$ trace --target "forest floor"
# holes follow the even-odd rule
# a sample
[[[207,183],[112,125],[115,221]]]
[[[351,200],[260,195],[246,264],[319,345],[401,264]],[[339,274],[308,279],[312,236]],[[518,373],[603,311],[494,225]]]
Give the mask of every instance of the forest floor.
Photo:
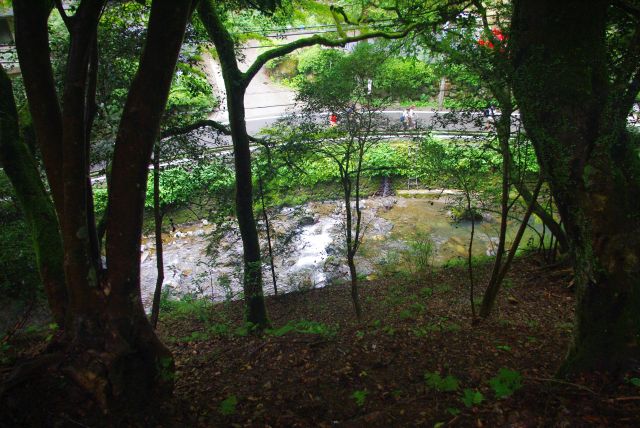
[[[568,346],[572,326],[574,295],[568,287],[573,274],[565,267],[548,268],[533,256],[516,259],[490,318],[472,327],[467,276],[465,267],[439,268],[419,281],[402,276],[365,282],[361,284],[362,321],[356,321],[347,284],[267,298],[273,329],[261,336],[247,333],[242,324],[242,302],[214,305],[172,303],[161,319],[160,336],[175,354],[176,370],[175,402],[163,409],[162,426],[207,427],[233,427],[428,426],[519,427],[640,426],[640,374],[630,372],[614,378],[598,373],[562,381],[554,378]],[[477,284],[485,284],[491,265],[476,267]],[[79,425],[68,423],[59,426],[94,426],[99,419],[90,418]],[[68,414],[56,417],[52,408],[51,420],[77,421]]]

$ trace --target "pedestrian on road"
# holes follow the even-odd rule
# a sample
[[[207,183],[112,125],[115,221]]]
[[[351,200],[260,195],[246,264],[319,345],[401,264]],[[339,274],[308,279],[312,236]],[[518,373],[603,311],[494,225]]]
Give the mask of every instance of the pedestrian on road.
[[[407,122],[409,114],[409,110],[408,108],[404,110],[400,119],[404,129],[408,128],[407,127]]]
[[[338,118],[335,112],[333,112],[330,114],[329,121],[330,127],[334,127],[337,126]]]
[[[415,112],[415,106],[411,106],[408,110],[407,113],[406,122],[409,129],[415,129],[417,128],[417,124],[415,118],[416,117]]]
[[[484,111],[485,122],[484,127],[485,130],[490,130],[494,122],[495,114],[495,109],[494,107],[491,103],[488,108]]]

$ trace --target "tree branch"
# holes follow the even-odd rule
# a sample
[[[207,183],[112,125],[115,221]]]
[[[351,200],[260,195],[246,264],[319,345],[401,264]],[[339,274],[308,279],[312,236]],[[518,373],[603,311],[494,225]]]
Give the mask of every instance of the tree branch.
[[[243,78],[245,82],[249,82],[268,61],[282,56],[304,47],[319,45],[330,47],[343,47],[348,43],[356,42],[373,38],[396,39],[403,38],[419,26],[416,23],[408,25],[404,30],[396,32],[375,31],[354,36],[332,39],[325,37],[316,35],[306,38],[300,39],[279,47],[270,50],[258,56],[254,62],[244,74],[243,72]]]
[[[65,25],[68,30],[71,30],[72,21],[73,21],[72,17],[69,16],[64,9],[62,2],[62,0],[55,0],[55,6],[59,13]]]
[[[230,128],[222,123],[216,121],[205,119],[207,120],[202,120],[180,127],[175,127],[164,130],[160,135],[160,139],[165,139],[187,134],[194,131],[205,128],[212,128],[220,133],[228,136],[232,135]],[[267,143],[267,140],[250,136],[247,136],[252,143],[263,145]]]

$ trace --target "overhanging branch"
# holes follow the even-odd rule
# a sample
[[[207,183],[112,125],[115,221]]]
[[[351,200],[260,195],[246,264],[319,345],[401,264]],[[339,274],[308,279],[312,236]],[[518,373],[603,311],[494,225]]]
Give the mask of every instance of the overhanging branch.
[[[419,25],[414,23],[408,26],[402,31],[394,32],[376,31],[365,33],[355,36],[351,36],[334,39],[316,35],[306,38],[300,39],[279,47],[270,50],[258,56],[255,61],[243,75],[244,82],[249,82],[268,61],[288,54],[300,48],[320,45],[330,47],[343,47],[348,43],[356,42],[373,38],[398,39],[405,37]]]
[[[221,134],[231,136],[232,134],[229,127],[217,121],[206,119],[208,120],[202,120],[180,127],[175,127],[167,129],[161,132],[160,139],[162,140],[187,134],[200,129],[208,128],[212,128]],[[249,136],[249,141],[253,143],[263,145],[267,144],[267,140],[265,139]]]

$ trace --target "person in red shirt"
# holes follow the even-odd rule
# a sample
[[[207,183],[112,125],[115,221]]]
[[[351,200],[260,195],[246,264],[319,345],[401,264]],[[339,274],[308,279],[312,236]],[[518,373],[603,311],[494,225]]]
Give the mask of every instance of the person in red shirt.
[[[329,120],[329,123],[331,127],[333,127],[337,126],[337,123],[338,119],[336,114],[335,113],[331,113]]]

